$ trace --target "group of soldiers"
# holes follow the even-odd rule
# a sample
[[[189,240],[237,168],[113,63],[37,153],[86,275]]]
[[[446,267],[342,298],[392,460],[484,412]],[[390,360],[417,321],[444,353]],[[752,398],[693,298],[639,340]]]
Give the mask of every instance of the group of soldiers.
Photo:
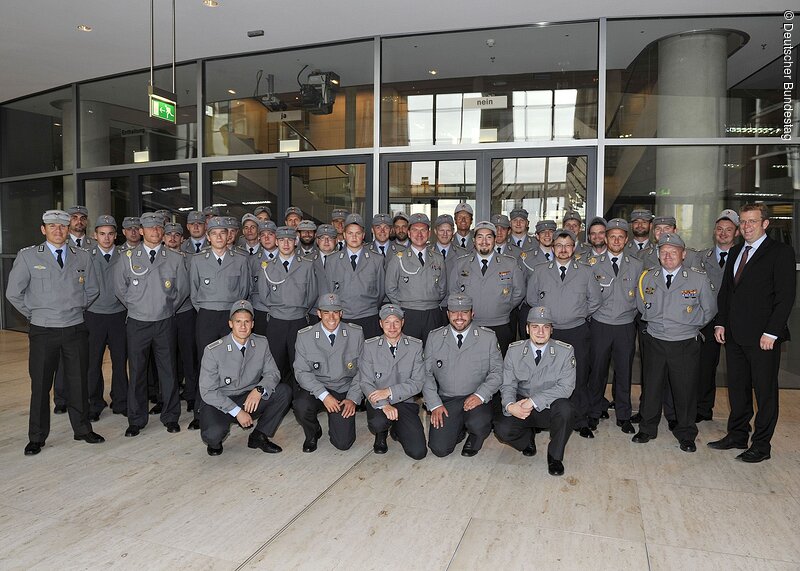
[[[90,237],[86,207],[45,211],[41,228],[46,242],[20,250],[8,280],[7,298],[30,322],[30,371],[32,387],[27,456],[39,453],[49,433],[49,392],[56,378],[55,412],[68,412],[76,441],[103,442],[91,428],[105,407],[102,361],[107,346],[112,360],[111,410],[128,418],[126,437],[137,437],[156,413],[168,432],[180,432],[181,397],[193,416],[187,428],[199,431],[210,456],[218,455],[233,423],[252,430],[247,445],[272,454],[282,449],[270,440],[290,407],[305,433],[303,452],[314,452],[323,433],[317,415],[327,411],[330,443],[346,451],[356,440],[356,411],[365,410],[376,453],[386,453],[388,435],[412,458],[449,455],[463,439],[462,456],[475,456],[490,433],[530,457],[536,453],[535,433],[549,429],[548,471],[563,475],[564,450],[572,431],[590,439],[613,407],[617,426],[640,444],[656,438],[662,409],[682,451],[694,452],[698,422],[711,419],[720,349],[712,331],[726,255],[738,236],[738,213],[725,209],[716,220],[713,247],[700,252],[686,248],[674,219],[635,209],[629,220],[594,218],[585,227],[578,212],[568,212],[561,221],[540,220],[530,234],[528,212],[521,207],[474,224],[471,205],[463,204],[431,221],[426,214],[376,214],[368,227],[360,214],[333,209],[330,224],[317,225],[292,206],[278,227],[266,205],[239,219],[221,215],[215,207],[188,213],[186,231],[164,210],[122,220],[123,244],[117,245],[117,222],[110,214],[97,217]],[[638,414],[633,414],[631,400],[632,369],[637,338],[642,356],[642,395]],[[427,444],[419,410],[420,396],[431,420]],[[612,403],[604,397],[611,361],[613,365]],[[148,411],[148,386],[157,387],[156,406]]]

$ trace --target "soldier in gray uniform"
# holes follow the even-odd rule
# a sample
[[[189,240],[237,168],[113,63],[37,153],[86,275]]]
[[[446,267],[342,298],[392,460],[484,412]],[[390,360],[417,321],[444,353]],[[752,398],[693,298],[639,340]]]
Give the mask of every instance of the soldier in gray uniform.
[[[594,438],[588,423],[589,397],[588,385],[590,333],[588,321],[602,303],[600,288],[590,266],[574,260],[575,237],[570,230],[562,229],[555,233],[555,260],[546,265],[538,266],[528,279],[526,300],[530,306],[545,305],[551,311],[553,320],[553,338],[568,343],[573,347],[577,364],[575,389],[571,397],[576,415],[573,427],[583,438]]]
[[[277,366],[281,374],[281,380],[294,387],[292,368],[297,332],[308,325],[307,315],[317,298],[317,284],[312,261],[296,254],[296,229],[286,226],[280,226],[276,232],[279,251],[279,257],[273,262],[262,261],[258,282],[258,291],[261,302],[265,305],[270,316],[267,327],[267,339]]]
[[[453,215],[456,227],[456,233],[453,240],[455,244],[462,248],[464,248],[468,251],[472,249],[473,233],[470,229],[473,221],[474,213],[472,206],[465,202],[461,202],[455,207]]]
[[[715,289],[704,272],[683,265],[686,254],[683,240],[677,234],[663,233],[658,240],[661,268],[646,270],[639,279],[637,305],[646,326],[647,340],[644,344],[647,389],[644,393],[640,410],[642,417],[638,431],[632,442],[645,443],[656,437],[661,416],[663,385],[669,381],[674,402],[677,424],[673,431],[682,451],[694,452],[697,429],[695,419],[697,408],[697,391],[701,342],[699,338],[700,329],[715,316],[717,309]]]
[[[298,253],[305,257],[313,257],[317,250],[315,243],[317,226],[312,220],[302,220],[297,227],[297,235],[299,243]]]
[[[520,304],[525,295],[523,274],[513,257],[495,253],[494,247],[496,230],[493,224],[486,222],[479,222],[475,228],[474,234],[475,251],[459,257],[450,271],[448,281],[450,293],[462,293],[471,297],[473,301],[474,321],[476,325],[487,327],[495,332],[503,355],[516,335],[510,321],[511,311]]]
[[[631,214],[629,221],[629,226],[631,235],[629,241],[626,245],[625,253],[629,255],[634,255],[638,257],[639,253],[646,249],[650,246],[650,234],[653,217],[653,215],[649,210],[643,209],[635,209]]]
[[[572,232],[576,240],[575,251],[574,255],[577,260],[587,255],[590,249],[589,245],[580,241],[581,230],[583,222],[580,214],[576,211],[567,211],[562,220],[562,228],[563,228]]]
[[[146,213],[141,216],[143,240],[140,245],[123,253],[124,258],[116,266],[114,274],[115,294],[128,310],[127,324],[128,356],[129,364],[128,417],[129,426],[125,436],[136,437],[148,422],[147,398],[147,369],[149,353],[152,349],[159,380],[163,405],[160,419],[170,433],[179,432],[180,404],[176,379],[176,332],[175,313],[189,294],[189,283],[183,255],[163,247],[164,226],[163,219],[154,213]]]
[[[253,324],[253,307],[247,300],[239,300],[230,307],[230,334],[208,345],[204,351],[199,379],[200,393],[205,404],[200,415],[201,438],[207,446],[207,453],[212,456],[220,455],[223,451],[222,443],[228,436],[231,423],[236,422],[244,429],[253,427],[253,418],[258,416],[258,422],[248,440],[248,447],[261,450],[266,453],[278,453],[282,451],[281,447],[271,441],[289,406],[291,390],[285,385],[279,383],[279,375],[265,338],[252,332]]]
[[[216,206],[208,206],[203,208],[202,212],[206,219],[206,223],[211,217],[221,216],[220,208]]]
[[[362,327],[366,339],[381,334],[378,322],[378,308],[384,296],[385,276],[383,257],[375,254],[365,247],[363,242],[365,234],[363,218],[358,214],[351,214],[346,218],[345,229],[346,248],[325,263],[329,281],[326,290],[319,293],[335,293],[339,295],[344,311],[343,319],[349,323],[355,323]]]
[[[388,214],[382,214],[380,213],[373,216],[372,223],[373,241],[369,243],[369,249],[377,254],[383,256],[385,261],[384,265],[387,265],[392,256],[405,249],[405,247],[399,245],[390,239],[392,220]]]
[[[136,248],[142,240],[141,229],[141,222],[140,217],[124,217],[122,225],[124,237],[125,235],[126,240],[121,247],[123,251]]]
[[[29,335],[29,372],[31,380],[31,397],[29,421],[29,442],[25,449],[25,455],[39,454],[50,432],[49,395],[56,369],[61,358],[66,390],[69,417],[75,439],[93,443],[104,442],[103,438],[93,432],[88,417],[88,392],[87,377],[88,355],[88,334],[83,312],[99,296],[99,289],[89,252],[67,244],[70,218],[66,212],[59,210],[47,210],[42,217],[41,231],[46,239],[42,244],[22,249],[18,253],[8,277],[6,296],[10,303],[30,322]]]
[[[700,269],[705,271],[715,290],[718,294],[721,285],[729,250],[734,245],[739,234],[739,217],[736,211],[727,208],[721,212],[715,223],[714,236],[715,246],[699,253],[698,257]],[[700,357],[700,375],[698,385],[698,396],[696,422],[712,420],[716,394],[716,373],[720,355],[720,345],[714,337],[714,318],[700,331],[704,339],[702,345]]]
[[[597,257],[607,252],[606,238],[607,222],[603,217],[594,217],[591,221],[587,229],[587,241],[590,249],[586,257]]]
[[[302,210],[298,207],[294,206],[290,206],[285,210],[284,221],[284,225],[296,228],[303,219],[303,214]]]
[[[337,294],[322,294],[315,304],[318,308],[319,323],[302,329],[297,336],[294,363],[294,374],[300,389],[295,392],[293,405],[295,417],[306,433],[302,452],[313,453],[323,432],[316,415],[325,409],[328,414],[328,430],[330,441],[338,450],[348,450],[356,440],[355,416],[356,406],[363,398],[359,384],[355,378],[358,372],[358,362],[364,343],[363,334],[360,326],[342,323],[342,306]]]
[[[274,262],[279,254],[276,235],[277,227],[274,222],[268,220],[259,222],[259,238],[261,247],[257,253],[248,257],[248,265],[251,278],[251,290],[249,299],[254,308],[254,332],[266,337],[269,316],[267,307],[261,300],[258,290],[259,277],[262,270],[261,266],[262,262]]]
[[[70,215],[69,232],[69,244],[81,248],[88,249],[96,245],[96,241],[86,235],[86,231],[88,224],[88,207],[79,205],[70,207],[66,212]]]
[[[564,474],[563,460],[565,448],[570,436],[574,409],[569,397],[575,387],[576,361],[572,347],[568,344],[551,338],[554,320],[548,307],[537,306],[530,309],[527,318],[529,338],[515,342],[510,346],[503,365],[503,378],[501,387],[502,413],[495,417],[495,436],[502,442],[507,443],[527,456],[536,455],[535,429],[549,429],[550,439],[547,456],[549,474],[559,476]]]
[[[89,417],[90,421],[99,420],[100,413],[107,406],[104,397],[104,382],[102,372],[102,366],[105,348],[109,348],[112,365],[111,394],[112,410],[114,414],[127,414],[128,373],[127,368],[126,307],[116,298],[114,286],[114,269],[122,260],[121,251],[114,245],[117,225],[115,219],[109,215],[98,216],[94,229],[97,244],[89,250],[100,293],[96,300],[89,306],[84,315],[88,333],[88,383]]]
[[[345,247],[344,228],[346,219],[349,214],[347,210],[340,208],[332,209],[330,225],[336,229],[337,233],[336,239],[337,243],[336,247],[337,251],[341,251]]]
[[[537,240],[533,241],[534,246],[527,250],[523,241],[521,247],[522,251],[517,254],[518,265],[523,272],[526,290],[531,275],[536,266],[548,263],[554,259],[553,245],[556,223],[552,220],[544,220],[537,222],[535,228]],[[517,324],[518,334],[521,339],[526,339],[528,336],[526,332],[527,328],[526,319],[530,306],[525,299],[519,306]],[[514,213],[517,217],[513,220],[519,220],[523,214]],[[522,211],[527,217],[527,211]]]
[[[249,255],[249,251],[239,244],[238,239],[240,228],[240,222],[236,217],[230,216],[222,216],[223,224],[228,230],[227,245],[228,249],[243,255]]]
[[[393,220],[392,232],[394,235],[394,243],[399,247],[404,248],[408,247],[410,243],[408,237],[409,217],[404,212],[400,211],[394,215]]]
[[[496,226],[497,234],[495,244],[495,251],[500,254],[505,254],[516,258],[515,251],[519,252],[508,239],[510,232],[510,222],[507,216],[502,214],[491,215],[490,222]]]
[[[634,323],[636,312],[636,290],[642,270],[641,261],[625,252],[629,227],[625,220],[618,218],[608,221],[605,234],[608,247],[604,254],[590,257],[588,261],[601,291],[602,303],[593,315],[590,325],[590,347],[591,369],[589,379],[589,403],[588,414],[590,427],[596,427],[600,418],[608,418],[607,408],[609,404],[604,395],[608,377],[609,365],[612,359],[614,364],[614,380],[612,392],[616,410],[616,424],[625,433],[633,434],[635,430],[631,422],[631,384],[632,368],[635,351],[636,329]]]
[[[384,334],[365,341],[358,366],[358,380],[361,390],[370,403],[366,407],[369,430],[376,436],[373,447],[375,454],[387,453],[387,433],[391,432],[392,438],[399,441],[407,455],[416,460],[424,458],[427,453],[424,431],[419,415],[419,407],[414,401],[414,396],[420,393],[424,385],[429,382],[423,359],[423,346],[420,340],[402,334],[403,312],[399,306],[388,304],[380,309],[380,325]]]
[[[527,210],[523,208],[514,208],[509,215],[509,219],[511,230],[511,234],[509,238],[510,244],[518,251],[531,251],[537,248],[539,242],[528,234],[529,224],[529,214]]]
[[[452,453],[459,439],[468,432],[467,439],[461,452],[462,456],[471,457],[477,454],[491,431],[492,417],[491,399],[502,383],[503,360],[494,331],[473,325],[472,298],[463,294],[450,294],[447,302],[449,324],[431,332],[425,347],[424,358],[429,380],[422,389],[427,408],[431,413],[428,447],[436,456],[443,457]]]
[[[259,234],[258,225],[260,221],[254,214],[247,213],[242,216],[241,222],[242,234],[237,241],[237,245],[243,250],[250,255],[256,254],[260,248]]]
[[[322,224],[317,228],[316,237],[317,251],[311,258],[313,265],[317,286],[318,293],[325,291],[329,288],[329,277],[327,271],[327,264],[330,257],[335,256],[336,252],[336,238],[337,234],[336,230],[332,225],[326,224]],[[308,313],[309,323],[313,325],[319,322],[319,318],[317,312],[316,302]]]
[[[190,211],[187,216],[187,227],[190,235],[188,239],[183,242],[180,249],[187,254],[194,254],[199,252],[208,245],[206,238],[206,218],[200,211]]]
[[[272,213],[270,207],[264,205],[260,205],[254,209],[253,214],[258,218],[259,222],[263,222],[268,221],[272,219]]]
[[[410,216],[409,236],[411,242],[409,248],[390,257],[386,266],[385,291],[390,302],[403,308],[404,314],[404,333],[426,342],[429,332],[443,325],[442,316],[439,307],[447,292],[447,280],[444,259],[435,248],[426,246],[430,235],[430,221],[426,215],[418,213]]]
[[[436,241],[434,246],[439,253],[441,253],[448,267],[448,276],[451,264],[452,265],[458,257],[467,254],[469,250],[458,245],[453,241],[455,224],[452,216],[448,214],[442,214],[437,217],[434,226],[434,232],[436,236]]]

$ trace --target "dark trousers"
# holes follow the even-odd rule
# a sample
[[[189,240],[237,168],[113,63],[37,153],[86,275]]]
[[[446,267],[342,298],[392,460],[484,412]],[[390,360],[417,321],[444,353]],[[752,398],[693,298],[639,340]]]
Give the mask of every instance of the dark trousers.
[[[707,417],[712,417],[716,394],[716,373],[720,358],[720,345],[714,337],[714,327],[713,320],[701,330],[701,334],[705,337],[701,347],[700,360],[700,373],[698,385],[698,391],[697,414]]]
[[[294,320],[283,320],[271,317],[268,324],[266,335],[271,353],[280,372],[282,382],[287,383],[293,388],[296,383],[293,372],[293,364],[295,356],[295,345],[298,331],[309,324],[305,317]]]
[[[380,327],[378,314],[377,315],[356,319],[344,319],[345,322],[355,324],[361,326],[364,338],[367,339],[381,335],[382,331]]]
[[[475,437],[475,449],[479,450],[491,431],[492,417],[492,406],[490,401],[469,411],[464,411],[463,406],[467,396],[459,397],[445,397],[441,400],[449,416],[443,418],[444,422],[443,427],[435,428],[431,425],[429,431],[428,446],[433,454],[439,457],[447,456],[453,452],[458,442],[459,437],[464,430]]]
[[[127,367],[127,339],[125,323],[127,312],[124,311],[112,314],[99,314],[85,311],[84,317],[88,330],[88,392],[89,412],[98,414],[107,406],[104,397],[104,381],[102,373],[102,366],[105,348],[109,348],[112,363],[111,396],[113,411],[117,413],[123,413],[127,411],[128,374]]]
[[[197,398],[198,388],[198,375],[199,363],[196,342],[196,312],[193,308],[176,314],[177,345],[180,358],[180,364],[185,384],[183,394],[186,401],[193,401]]]
[[[428,335],[432,330],[442,326],[447,322],[442,322],[442,313],[438,308],[427,310],[418,310],[403,308],[404,318],[403,332],[407,335],[422,340],[424,344],[427,340]]]
[[[154,322],[139,321],[128,317],[127,324],[128,356],[130,377],[128,391],[128,421],[131,426],[145,427],[148,421],[147,379],[148,358],[152,351],[153,360],[157,371],[163,405],[160,419],[162,423],[177,422],[180,415],[180,404],[176,379],[176,326],[174,317]]]
[[[388,419],[382,410],[376,409],[369,403],[366,407],[368,427],[372,435],[392,430],[393,435],[400,443],[407,455],[415,460],[419,460],[425,457],[427,453],[424,431],[419,415],[419,406],[412,401],[404,401],[393,405],[398,411],[398,418],[395,422]]]
[[[508,347],[514,340],[515,335],[514,326],[510,323],[494,326],[486,326],[494,332],[495,332],[502,356],[505,357]]]
[[[612,394],[614,395],[616,418],[620,420],[629,420],[632,412],[630,396],[632,368],[635,350],[636,329],[633,323],[618,325],[610,325],[593,320],[590,325],[590,354],[591,364],[588,383],[589,397],[588,417],[599,419],[601,415],[608,407],[608,402],[604,395],[607,383],[610,361],[614,362],[614,381]]]
[[[590,333],[589,324],[585,323],[574,328],[564,329],[553,329],[552,338],[572,345],[576,362],[576,381],[575,388],[570,399],[573,403],[575,415],[573,428],[578,429],[588,426],[587,417],[590,399],[588,384],[588,378],[590,363]]]
[[[306,439],[313,438],[321,428],[317,416],[319,412],[327,411],[322,402],[308,391],[299,388],[294,395],[293,404],[294,414],[298,422],[302,426]],[[353,444],[356,438],[355,415],[345,419],[341,413],[328,413],[328,433],[331,444],[339,450],[348,450]],[[332,396],[340,401],[346,398],[347,394],[327,389]]]
[[[501,413],[494,418],[494,431],[498,440],[511,446],[520,451],[524,450],[534,438],[535,428],[549,429],[550,441],[548,448],[548,455],[559,461],[563,460],[565,448],[572,431],[572,424],[574,413],[574,406],[569,399],[561,398],[551,403],[550,408],[539,411],[533,409],[526,419],[519,419],[513,416],[507,416]],[[518,400],[524,398],[520,396]]]
[[[53,401],[56,406],[66,406],[67,402],[67,390],[64,378],[62,360],[59,358],[56,368],[53,387]]]
[[[641,414],[641,404],[644,400],[644,396],[647,389],[646,372],[646,365],[645,361],[647,352],[646,347],[647,340],[651,338],[646,332],[646,323],[640,319],[641,315],[637,313],[635,322],[637,329],[637,334],[639,342],[640,360],[640,400],[639,411]],[[676,417],[673,399],[668,377],[662,388],[662,403],[664,415],[669,421],[675,421]]]
[[[291,392],[288,386],[279,383],[274,392],[266,400],[262,398],[256,410],[251,416],[258,419],[254,429],[270,437],[274,435],[284,416],[289,404]],[[200,414],[201,438],[204,443],[217,449],[230,433],[230,425],[236,421],[235,417],[212,406],[205,405]],[[248,391],[230,397],[238,406],[242,407],[250,392]]]
[[[315,325],[320,322],[320,319],[316,313],[316,310],[312,310],[312,312],[308,314],[308,321],[309,325]]]
[[[642,418],[639,428],[641,432],[652,437],[657,436],[659,423],[661,418],[663,389],[666,383],[671,388],[677,425],[672,434],[679,440],[694,440],[698,432],[695,421],[697,406],[697,387],[699,372],[700,341],[693,338],[680,341],[664,341],[648,335],[645,344],[645,375],[647,386],[640,408]]]
[[[513,311],[511,315],[515,315],[516,319],[512,319],[512,324],[516,323],[517,327],[517,332],[520,340],[529,338],[527,331],[527,317],[530,307],[525,300],[523,301],[518,309],[515,309],[516,315]]]
[[[753,391],[758,409],[755,419],[752,447],[763,454],[772,451],[770,442],[776,426],[779,412],[779,397],[778,376],[781,352],[780,343],[776,342],[772,350],[764,351],[758,346],[748,346],[738,345],[728,332],[726,343],[726,359],[728,371],[728,392],[731,411],[727,426],[728,433],[739,443],[747,445],[750,422],[753,416]]]
[[[201,360],[206,346],[227,335],[232,331],[228,323],[230,319],[229,310],[210,310],[201,308],[197,312],[195,334],[198,358]]]
[[[42,327],[31,324],[29,332],[29,373],[31,380],[31,397],[29,419],[29,440],[33,442],[45,442],[50,433],[50,391],[53,385],[55,373],[60,359],[64,376],[68,415],[74,434],[79,436],[91,433],[91,425],[88,419],[88,331],[85,323],[68,327]]]
[[[255,309],[254,322],[254,326],[253,331],[259,335],[266,336],[269,318],[268,312]]]

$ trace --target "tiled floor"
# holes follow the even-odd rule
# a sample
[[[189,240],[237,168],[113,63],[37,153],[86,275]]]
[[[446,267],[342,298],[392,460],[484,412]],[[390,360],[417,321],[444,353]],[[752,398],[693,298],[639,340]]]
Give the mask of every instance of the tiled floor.
[[[567,448],[565,477],[549,477],[543,453],[529,459],[490,438],[478,456],[410,460],[394,442],[385,456],[374,456],[363,412],[357,418],[358,440],[350,451],[338,452],[324,439],[315,454],[301,453],[302,432],[290,414],[274,439],[285,451],[275,456],[246,448],[247,433],[234,429],[221,457],[208,457],[197,433],[184,430],[190,417],[184,413],[181,433],[171,436],[155,420],[135,439],[123,438],[127,420],[106,412],[94,426],[107,443],[92,446],[73,441],[66,415],[53,416],[53,431],[40,456],[25,457],[28,400],[27,337],[15,332],[0,333],[0,569],[310,569],[649,569],[782,569],[800,569],[800,391],[782,391],[781,414],[770,461],[752,466],[734,460],[737,451],[711,451],[704,444],[723,435],[726,394],[720,390],[716,420],[700,424],[697,454],[682,453],[664,426],[657,441],[637,446],[610,421],[603,422],[593,441],[572,437]],[[545,450],[545,434],[538,436],[540,450]]]

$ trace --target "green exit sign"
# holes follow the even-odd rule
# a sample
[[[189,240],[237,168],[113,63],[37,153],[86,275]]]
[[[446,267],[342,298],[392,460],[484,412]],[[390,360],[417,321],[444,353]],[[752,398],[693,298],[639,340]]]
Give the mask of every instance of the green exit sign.
[[[176,123],[176,102],[153,94],[149,95],[150,101],[150,117],[152,117],[167,121],[172,123]]]

